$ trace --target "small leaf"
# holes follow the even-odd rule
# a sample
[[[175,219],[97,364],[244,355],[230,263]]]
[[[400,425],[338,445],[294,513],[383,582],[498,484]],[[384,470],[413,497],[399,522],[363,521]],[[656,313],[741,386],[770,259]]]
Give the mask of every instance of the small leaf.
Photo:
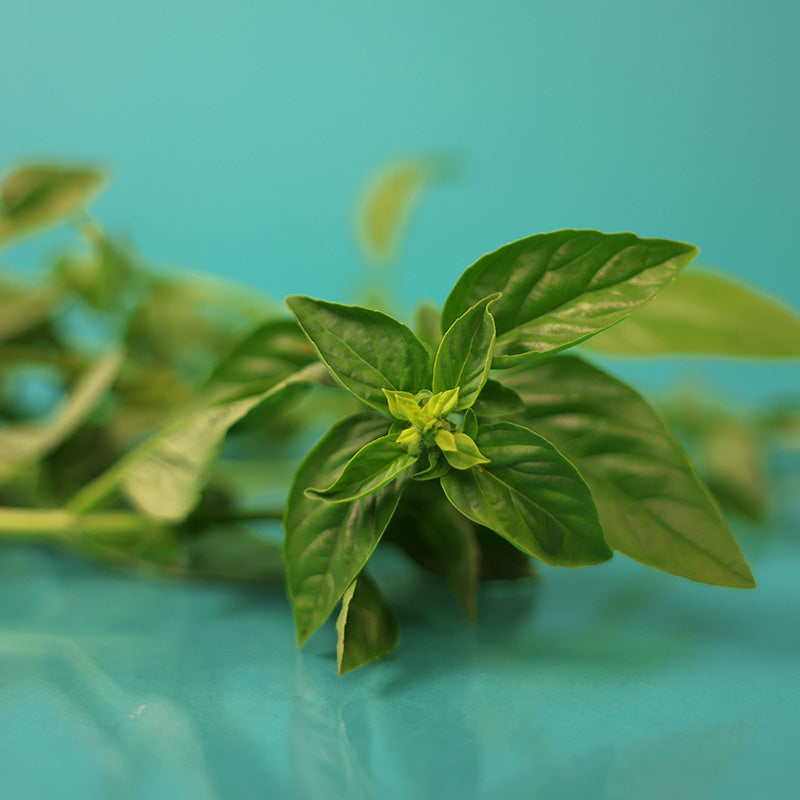
[[[40,164],[22,165],[6,176],[0,188],[0,246],[39,227],[59,222],[81,211],[106,180],[105,174],[95,167],[79,168]]]
[[[452,436],[454,446],[453,450],[442,448],[443,454],[450,466],[457,470],[467,470],[481,464],[489,463],[489,459],[479,450],[477,445],[470,436],[464,433],[455,432]]]
[[[337,659],[338,671],[340,675],[359,667],[396,649],[398,638],[398,627],[396,619],[385,602],[376,585],[363,571],[346,591],[342,599],[342,607],[336,624],[337,636]]]
[[[327,485],[335,481],[354,454],[371,441],[386,434],[389,425],[386,419],[369,413],[347,418],[334,425],[308,454],[298,469],[288,498],[285,522],[284,557],[286,564],[287,586],[294,613],[298,641],[301,645],[328,617],[346,590],[361,571],[377,545],[400,500],[400,486],[391,484],[367,496],[349,503],[331,503],[308,497],[304,491],[311,486]]]
[[[291,296],[286,302],[336,381],[358,398],[383,414],[390,414],[384,389],[414,393],[431,387],[431,359],[425,348],[407,326],[382,313],[361,307],[335,304],[300,296]]]
[[[518,419],[551,441],[575,464],[592,491],[610,546],[645,564],[701,582],[749,588],[755,585],[747,563],[717,507],[683,451],[649,405],[634,390],[576,357],[560,357],[503,376],[525,401],[527,409]]]
[[[64,293],[60,286],[51,285],[29,290],[5,282],[0,284],[0,342],[11,340],[36,328],[46,322],[53,314]]]
[[[408,392],[401,392],[384,389],[383,392],[386,398],[390,415],[396,419],[411,422],[416,422],[419,418],[421,411],[420,407],[414,396]]]
[[[445,333],[437,352],[433,370],[433,392],[440,392],[451,389],[459,389],[458,410],[463,410],[472,406],[486,382],[491,364],[495,338],[495,324],[489,309],[500,297],[498,292],[483,299],[459,317]]]
[[[231,427],[258,406],[280,402],[285,394],[296,390],[315,378],[314,371],[323,369],[321,365],[311,365],[269,389],[256,395],[197,410],[177,420],[127,454],[94,481],[83,488],[68,504],[72,511],[86,511],[120,488],[140,511],[152,518],[170,522],[179,522],[187,517],[199,500],[201,491],[211,476],[210,467],[219,456],[227,433]]]
[[[698,251],[691,245],[661,239],[641,239],[630,233],[606,234],[596,231],[565,230],[532,236],[512,243],[486,255],[466,270],[449,295],[442,314],[442,326],[445,331],[463,313],[482,298],[493,292],[502,292],[502,296],[492,308],[497,334],[493,363],[493,368],[503,368],[575,345],[621,320],[651,299],[678,274]]]
[[[436,445],[444,452],[458,452],[458,447],[455,438],[451,432],[441,429],[436,434],[434,438]]]
[[[680,353],[692,353],[728,356],[768,357],[775,356],[800,356],[800,318],[781,303],[745,285],[706,271],[688,271],[667,287],[651,302],[622,322],[586,342],[587,346],[594,351],[608,354],[641,356]]]
[[[25,467],[40,459],[56,447],[76,430],[101,400],[114,382],[122,366],[122,352],[115,350],[96,362],[79,380],[70,394],[56,411],[45,421],[32,424],[10,425],[0,428],[0,484],[7,481]]]
[[[502,422],[484,426],[479,432],[477,445],[490,461],[488,466],[464,471],[454,470],[442,477],[441,484],[450,502],[468,518],[495,531],[524,551],[551,565],[576,566],[601,562],[610,558],[611,552],[606,545],[590,491],[574,467],[548,442],[528,429],[509,423]]]
[[[524,404],[517,393],[495,380],[489,379],[484,386],[473,408],[476,414],[482,417],[506,417],[524,410]]]
[[[306,489],[306,496],[317,498],[336,503],[347,502],[363,497],[395,481],[417,461],[417,456],[411,455],[396,442],[397,436],[389,434],[362,447],[347,464],[338,479],[328,489]]]

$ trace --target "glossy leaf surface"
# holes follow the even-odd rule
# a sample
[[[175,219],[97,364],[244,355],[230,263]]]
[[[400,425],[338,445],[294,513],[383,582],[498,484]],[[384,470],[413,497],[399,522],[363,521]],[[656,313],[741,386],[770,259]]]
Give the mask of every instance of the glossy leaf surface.
[[[346,591],[342,599],[342,607],[336,623],[337,637],[337,661],[338,671],[341,675],[380,657],[396,649],[398,638],[398,624],[375,583],[363,570],[359,576]]]
[[[433,370],[433,393],[456,389],[460,390],[456,410],[463,410],[472,406],[487,380],[490,368],[495,339],[495,324],[489,309],[499,298],[499,294],[494,294],[483,299],[454,321],[443,337],[438,349]]]
[[[338,479],[327,489],[307,489],[307,495],[335,503],[348,502],[365,496],[393,482],[417,462],[417,455],[411,455],[396,442],[396,435],[389,434],[367,444],[358,451],[347,464]],[[411,478],[409,473],[405,479]]]
[[[800,356],[800,318],[785,306],[745,285],[709,272],[689,270],[667,287],[651,302],[622,322],[586,342],[590,349],[602,353],[639,356],[684,353],[750,357]]]
[[[495,531],[524,551],[551,565],[577,566],[602,562],[610,557],[590,491],[576,470],[551,444],[535,433],[519,425],[503,422],[485,426],[479,430],[477,445],[490,461],[487,465],[466,471],[452,470],[441,478],[441,484],[450,502],[465,516]]]
[[[361,571],[378,543],[396,508],[400,495],[398,488],[391,484],[367,496],[349,503],[330,503],[306,496],[306,488],[333,483],[356,452],[371,441],[386,434],[389,422],[371,413],[347,418],[334,425],[308,454],[297,471],[288,499],[285,520],[284,556],[287,574],[287,586],[294,613],[298,641],[301,645],[328,617],[346,590]]]
[[[632,389],[576,357],[561,357],[504,376],[528,406],[520,419],[532,429],[549,439],[574,463],[591,488],[610,546],[645,564],[702,582],[741,587],[753,586],[752,576],[738,545],[683,450],[647,403]]]
[[[415,393],[431,387],[431,361],[429,353],[408,327],[386,315],[366,308],[329,303],[302,296],[292,296],[285,301],[335,379],[358,398],[382,413],[389,414],[389,409],[383,389]]]
[[[642,239],[630,233],[607,234],[589,230],[565,230],[532,236],[512,243],[486,255],[466,270],[449,295],[442,314],[443,331],[472,305],[493,292],[502,291],[502,296],[492,309],[497,331],[493,367],[502,368],[574,345],[623,319],[651,299],[678,274],[698,251],[691,245],[660,239]]]

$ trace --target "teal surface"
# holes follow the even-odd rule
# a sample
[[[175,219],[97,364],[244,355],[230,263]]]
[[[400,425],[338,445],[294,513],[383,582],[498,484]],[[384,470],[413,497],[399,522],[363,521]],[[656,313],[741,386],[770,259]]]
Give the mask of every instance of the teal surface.
[[[96,215],[114,231],[132,231],[142,253],[158,262],[197,268],[239,280],[276,297],[299,292],[341,301],[350,299],[363,271],[352,233],[352,208],[362,179],[390,156],[453,151],[465,164],[461,178],[426,195],[410,230],[398,287],[407,308],[422,295],[440,303],[463,268],[501,243],[542,230],[584,226],[680,239],[700,245],[703,260],[800,306],[797,254],[800,117],[800,4],[786,0],[677,0],[673,2],[404,2],[136,2],[32,0],[3,6],[0,27],[0,167],[27,156],[98,159],[113,167],[116,182],[96,205]],[[50,551],[15,547],[0,550],[0,763],[3,798],[361,798],[694,798],[794,800],[800,793],[800,522],[787,499],[767,531],[742,537],[760,587],[753,593],[713,589],[652,572],[621,558],[599,568],[572,572],[543,569],[538,583],[486,587],[477,626],[467,625],[439,586],[396,563],[383,564],[388,594],[401,618],[402,648],[382,664],[336,678],[332,627],[320,633],[298,654],[284,593],[168,582],[106,570]],[[800,390],[797,365],[694,363],[687,375],[742,405]],[[683,364],[613,364],[614,372],[649,390],[686,374]],[[55,236],[11,250],[5,260],[30,270],[61,239]]]

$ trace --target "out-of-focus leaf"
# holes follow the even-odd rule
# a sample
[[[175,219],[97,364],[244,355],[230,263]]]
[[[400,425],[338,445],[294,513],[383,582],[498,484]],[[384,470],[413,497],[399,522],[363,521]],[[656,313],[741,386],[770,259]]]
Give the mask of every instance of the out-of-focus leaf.
[[[620,321],[651,299],[676,276],[698,251],[694,246],[669,240],[640,238],[630,233],[609,234],[590,230],[564,230],[531,236],[506,245],[484,256],[466,270],[450,292],[442,313],[442,329],[446,330],[462,314],[481,299],[495,292],[503,293],[492,309],[497,332],[493,368],[507,368],[577,344]]]
[[[416,309],[414,313],[413,324],[413,329],[420,340],[427,347],[435,354],[438,348],[442,337],[441,326],[441,314],[439,310],[429,302],[423,302]]]
[[[684,273],[649,303],[621,322],[585,342],[589,349],[606,354],[639,356],[684,353],[757,357],[800,356],[800,318],[781,303],[745,285],[710,272],[691,270]]]
[[[339,674],[343,674],[387,654],[396,648],[398,639],[398,627],[396,619],[382,596],[376,584],[363,571],[346,591],[342,599],[342,607],[336,624],[337,636],[337,662]]]
[[[64,295],[60,286],[52,285],[26,290],[8,283],[0,283],[0,342],[8,341],[41,325],[52,315],[54,308]]]
[[[212,462],[219,456],[228,430],[254,408],[268,402],[278,404],[286,393],[313,380],[323,368],[319,365],[313,365],[296,373],[268,390],[257,395],[193,411],[171,423],[166,428],[137,447],[77,494],[68,505],[74,511],[86,511],[119,487],[136,507],[149,517],[166,522],[181,522],[199,501],[201,491],[210,477]]]
[[[61,443],[82,423],[110,388],[118,374],[122,363],[122,354],[115,350],[94,364],[79,380],[70,394],[48,419],[34,424],[22,424],[0,428],[0,484],[10,479],[21,469],[41,458]]]
[[[5,176],[0,187],[0,247],[12,240],[37,228],[61,221],[79,212],[102,186],[106,178],[104,172],[95,167],[71,167],[43,164],[28,164],[17,168]]]

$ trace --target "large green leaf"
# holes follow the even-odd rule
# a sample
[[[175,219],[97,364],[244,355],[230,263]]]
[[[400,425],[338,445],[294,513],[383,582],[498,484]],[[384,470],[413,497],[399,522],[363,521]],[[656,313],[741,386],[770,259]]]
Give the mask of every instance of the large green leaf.
[[[532,236],[512,243],[484,256],[465,271],[449,295],[442,314],[442,327],[444,331],[466,310],[487,295],[500,291],[502,296],[492,309],[497,331],[493,367],[506,368],[525,360],[572,346],[618,322],[654,297],[696,255],[697,249],[690,245],[662,239],[642,239],[630,233],[607,234],[590,230],[565,230]]]
[[[337,662],[339,674],[343,674],[387,654],[396,648],[398,639],[398,627],[396,619],[384,600],[376,584],[363,571],[346,591],[342,599],[342,607],[336,624],[337,636]]]
[[[25,467],[41,458],[56,447],[75,431],[102,399],[115,380],[122,364],[122,354],[116,349],[95,363],[78,381],[72,391],[48,419],[35,423],[11,425],[0,428],[0,484],[4,483]]]
[[[389,409],[383,389],[415,393],[431,386],[431,359],[426,349],[407,326],[382,313],[361,307],[335,304],[300,296],[292,296],[285,301],[335,379],[358,398],[382,413],[389,415]]]
[[[592,490],[610,546],[650,566],[702,582],[741,587],[753,586],[753,578],[742,554],[719,511],[681,447],[647,403],[634,390],[576,357],[560,357],[504,375],[509,385],[519,393],[528,407],[519,420],[554,443],[576,466]]]
[[[389,421],[372,414],[363,414],[347,418],[334,425],[308,454],[298,469],[288,499],[285,520],[284,558],[286,563],[288,592],[293,606],[298,641],[301,645],[328,617],[346,590],[361,571],[377,545],[394,512],[400,497],[400,487],[393,483],[367,496],[349,503],[330,503],[307,496],[304,491],[312,486],[328,485],[337,479],[352,456],[366,444],[387,433]]]
[[[780,303],[748,287],[712,273],[692,270],[683,274],[652,301],[625,320],[586,342],[587,346],[598,352],[620,355],[653,355],[673,353],[693,353],[717,355],[762,357],[779,356],[800,356],[800,318]]]
[[[574,467],[544,438],[521,426],[501,421],[479,429],[477,445],[491,463],[465,471],[451,470],[440,479],[449,501],[468,518],[497,532],[524,551],[551,565],[577,566],[602,562],[612,555],[606,544],[590,491]]]
[[[454,321],[443,337],[438,349],[433,370],[433,393],[459,388],[459,393],[456,410],[463,410],[472,406],[487,380],[491,364],[495,338],[495,324],[489,308],[501,296],[496,293],[483,299]]]
[[[150,518],[177,523],[186,518],[200,499],[200,493],[210,477],[210,466],[221,453],[225,437],[230,428],[256,407],[281,402],[287,393],[296,391],[315,379],[314,370],[322,370],[321,365],[311,365],[265,391],[249,397],[197,409],[176,420],[134,449],[77,494],[68,504],[72,511],[85,511],[100,502],[119,487],[136,507]]]
[[[397,435],[389,434],[369,443],[356,452],[336,481],[326,489],[307,489],[306,494],[330,502],[348,502],[365,496],[395,481],[417,461],[417,455],[411,455],[397,443]]]
[[[5,177],[0,188],[0,246],[34,229],[63,220],[79,212],[104,183],[106,175],[96,167],[76,168],[42,164],[30,164],[19,167]]]

